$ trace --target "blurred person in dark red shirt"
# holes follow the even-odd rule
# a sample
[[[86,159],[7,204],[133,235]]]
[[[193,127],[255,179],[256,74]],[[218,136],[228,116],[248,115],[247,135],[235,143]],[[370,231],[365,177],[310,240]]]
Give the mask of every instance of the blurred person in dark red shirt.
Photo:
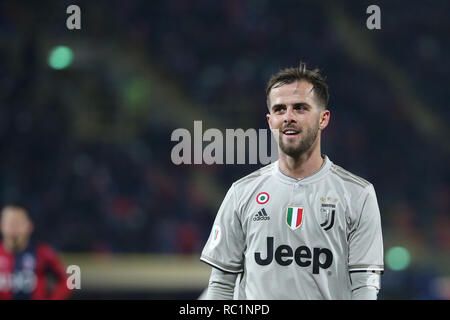
[[[26,209],[21,206],[9,205],[2,208],[1,215],[0,225],[3,238],[0,242],[0,299],[65,299],[69,297],[70,291],[67,286],[67,275],[63,264],[55,251],[49,245],[42,243],[35,243],[29,240],[33,231],[33,223]],[[51,286],[50,278],[51,274],[55,280]]]

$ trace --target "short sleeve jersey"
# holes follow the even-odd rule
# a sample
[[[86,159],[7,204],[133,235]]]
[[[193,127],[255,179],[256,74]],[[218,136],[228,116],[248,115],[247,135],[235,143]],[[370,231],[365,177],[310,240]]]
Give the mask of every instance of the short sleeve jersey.
[[[332,163],[328,157],[324,155],[324,163],[317,172],[303,179],[296,179],[281,173],[278,161],[256,171],[232,184],[219,209],[210,235],[201,255],[201,260],[223,271],[242,274],[239,289],[238,299],[351,299],[351,281],[349,273],[356,272],[383,272],[383,246],[380,213],[374,188],[372,184]]]

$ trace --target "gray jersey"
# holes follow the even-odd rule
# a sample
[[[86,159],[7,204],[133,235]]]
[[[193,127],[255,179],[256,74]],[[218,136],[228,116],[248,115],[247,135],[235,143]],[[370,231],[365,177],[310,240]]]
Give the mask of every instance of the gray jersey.
[[[332,163],[325,155],[325,161],[319,171],[303,179],[297,179],[287,176],[280,171],[278,161],[266,166],[235,182],[228,191],[216,217],[210,236],[201,254],[201,260],[223,271],[242,274],[239,289],[238,299],[351,299],[351,281],[349,273],[356,272],[383,272],[383,247],[380,214],[374,189],[372,184]]]

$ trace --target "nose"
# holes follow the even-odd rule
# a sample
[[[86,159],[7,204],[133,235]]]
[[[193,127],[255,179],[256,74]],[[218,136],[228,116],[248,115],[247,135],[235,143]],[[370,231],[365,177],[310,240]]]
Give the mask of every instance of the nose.
[[[283,122],[288,124],[297,122],[295,120],[293,109],[290,105],[286,110],[286,113],[285,111]]]

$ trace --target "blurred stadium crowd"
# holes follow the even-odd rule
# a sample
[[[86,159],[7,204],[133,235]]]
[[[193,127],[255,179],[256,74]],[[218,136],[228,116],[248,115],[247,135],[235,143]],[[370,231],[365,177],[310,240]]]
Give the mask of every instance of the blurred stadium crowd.
[[[436,283],[435,278],[450,275],[450,206],[448,120],[449,42],[450,22],[448,18],[450,3],[444,1],[395,3],[379,2],[382,9],[382,30],[370,31],[365,28],[367,1],[341,1],[338,8],[333,2],[252,0],[196,1],[183,0],[134,2],[124,1],[78,1],[82,14],[82,30],[70,32],[65,26],[67,1],[5,1],[0,4],[0,171],[0,198],[3,203],[26,202],[36,223],[36,236],[64,252],[122,253],[129,252],[199,254],[207,238],[218,207],[232,182],[256,169],[259,165],[173,165],[169,155],[174,144],[169,138],[175,128],[192,128],[193,120],[203,120],[203,128],[266,128],[265,84],[272,73],[303,60],[322,69],[329,82],[331,123],[324,134],[323,151],[332,161],[372,182],[376,190],[381,211],[386,250],[394,246],[406,247],[411,254],[412,264],[405,272],[387,271],[383,282],[390,298],[430,299],[450,297],[449,288]],[[63,70],[53,70],[47,63],[49,52],[57,45],[69,46],[75,55],[71,66]]]

